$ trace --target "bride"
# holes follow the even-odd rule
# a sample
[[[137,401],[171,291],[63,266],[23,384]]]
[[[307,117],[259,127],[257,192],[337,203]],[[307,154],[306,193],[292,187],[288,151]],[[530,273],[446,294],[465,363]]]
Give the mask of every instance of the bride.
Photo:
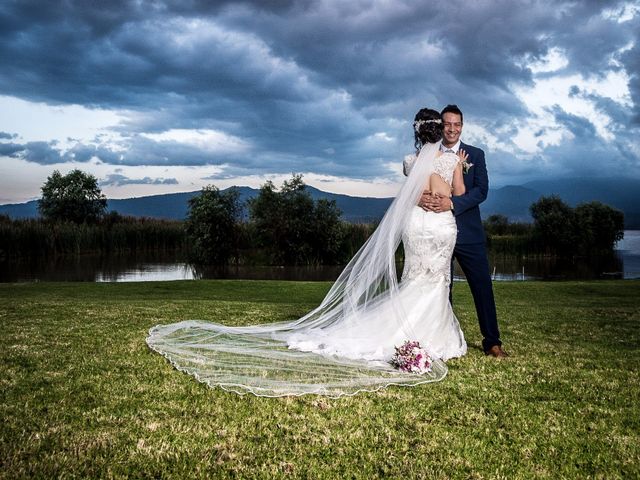
[[[461,166],[465,154],[441,153],[442,123],[438,111],[423,108],[415,116],[414,129],[417,154],[405,159],[404,167],[407,178],[376,230],[345,268],[319,306],[298,320],[244,327],[235,327],[209,322],[194,320],[152,327],[146,340],[150,348],[165,356],[177,369],[192,375],[204,383],[240,393],[250,393],[261,396],[301,395],[311,393],[333,396],[350,395],[363,391],[373,391],[391,385],[414,385],[441,380],[447,373],[446,360],[466,354],[466,345],[463,334],[449,302],[450,266],[456,239],[456,222],[451,212],[436,213],[423,210],[417,204],[424,190],[449,196],[464,194]],[[396,370],[389,364],[396,347],[408,341],[419,342],[432,359],[429,371],[420,375]],[[405,259],[401,282],[397,280],[395,255],[401,240],[404,247]]]

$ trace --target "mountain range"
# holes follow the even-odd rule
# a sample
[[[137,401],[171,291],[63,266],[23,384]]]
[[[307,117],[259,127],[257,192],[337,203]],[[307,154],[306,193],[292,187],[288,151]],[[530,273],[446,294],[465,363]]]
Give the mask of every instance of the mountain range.
[[[541,197],[556,194],[571,206],[581,203],[596,200],[623,211],[625,215],[625,229],[640,229],[640,180],[612,178],[572,178],[559,180],[538,180],[519,185],[512,185],[491,189],[487,199],[481,206],[481,211],[484,218],[493,214],[501,214],[506,216],[512,221],[531,221],[529,206]],[[108,210],[118,212],[123,215],[176,219],[183,219],[187,216],[189,199],[199,194],[199,191],[122,199],[108,199]],[[393,199],[390,198],[357,197],[326,192],[307,185],[307,190],[314,199],[324,198],[335,201],[342,214],[344,220],[352,222],[370,222],[380,219]],[[0,205],[0,213],[15,218],[34,218],[38,216],[36,200],[24,203]],[[250,187],[242,186],[238,188],[241,203],[258,195],[259,190]]]

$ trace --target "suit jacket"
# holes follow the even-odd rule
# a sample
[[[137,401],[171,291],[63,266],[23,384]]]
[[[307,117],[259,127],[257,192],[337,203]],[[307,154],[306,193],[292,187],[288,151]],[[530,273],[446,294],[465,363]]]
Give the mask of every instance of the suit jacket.
[[[485,243],[485,234],[481,219],[479,206],[487,197],[489,185],[484,152],[480,149],[467,144],[461,143],[460,148],[470,155],[466,162],[473,164],[467,173],[462,173],[466,190],[465,194],[452,197],[453,206],[458,230],[457,244]]]

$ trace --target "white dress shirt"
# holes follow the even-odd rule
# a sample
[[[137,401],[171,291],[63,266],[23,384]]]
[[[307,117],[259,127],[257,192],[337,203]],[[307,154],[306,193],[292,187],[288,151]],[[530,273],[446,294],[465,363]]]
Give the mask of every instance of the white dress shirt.
[[[454,145],[451,147],[447,147],[442,144],[440,146],[440,150],[444,152],[450,149],[451,151],[452,149],[453,153],[457,153],[459,151],[461,143],[461,140],[457,140],[459,141]]]

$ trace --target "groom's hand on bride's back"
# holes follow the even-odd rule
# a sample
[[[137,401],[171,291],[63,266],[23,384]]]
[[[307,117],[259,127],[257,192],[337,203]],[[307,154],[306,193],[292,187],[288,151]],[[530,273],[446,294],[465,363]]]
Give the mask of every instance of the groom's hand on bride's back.
[[[442,195],[438,193],[434,194],[428,191],[424,191],[418,204],[422,208],[427,211],[431,211],[436,213],[440,213],[452,210],[452,202],[450,197]]]
[[[432,202],[433,198],[432,192],[428,190],[424,190],[419,200],[418,205],[419,207],[424,209],[424,210],[428,211],[430,210],[429,206]]]

